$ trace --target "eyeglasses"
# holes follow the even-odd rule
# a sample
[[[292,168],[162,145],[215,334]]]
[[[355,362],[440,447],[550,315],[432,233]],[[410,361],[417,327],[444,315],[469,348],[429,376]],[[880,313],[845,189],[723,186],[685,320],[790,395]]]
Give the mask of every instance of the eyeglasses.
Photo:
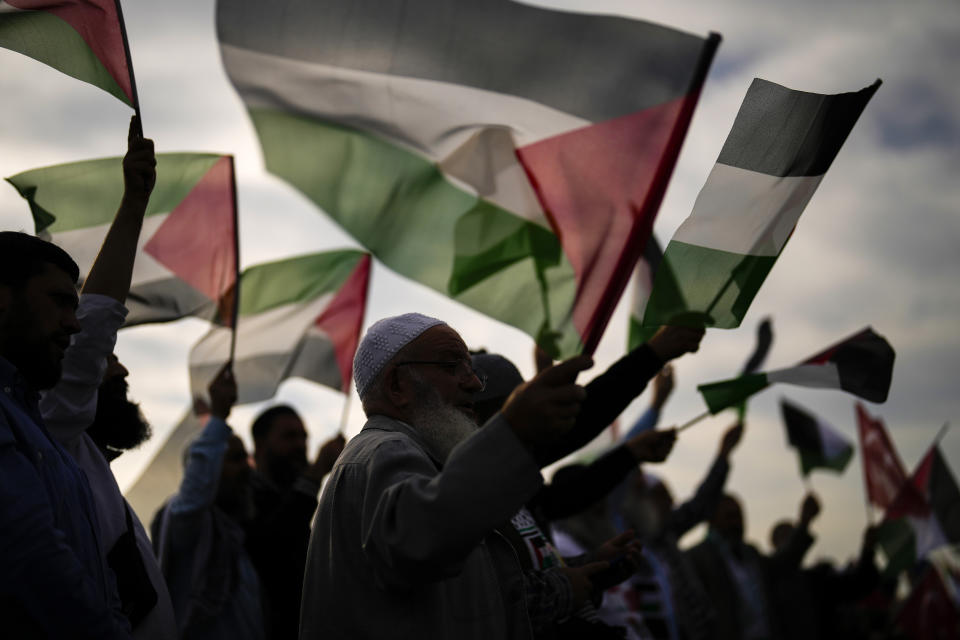
[[[424,360],[418,361],[406,361],[397,363],[393,366],[416,365],[430,365],[439,367],[449,374],[459,376],[462,380],[465,377],[476,377],[480,383],[480,391],[485,389],[488,377],[485,373],[474,368],[469,360],[430,361]]]

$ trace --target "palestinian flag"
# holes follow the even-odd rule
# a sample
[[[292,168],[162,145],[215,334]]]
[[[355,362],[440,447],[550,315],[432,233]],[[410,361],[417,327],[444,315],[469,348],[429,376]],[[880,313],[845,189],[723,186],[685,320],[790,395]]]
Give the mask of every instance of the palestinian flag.
[[[136,104],[136,93],[119,2],[111,0],[0,0],[0,47],[19,52],[48,65],[70,76],[99,87],[131,106]]]
[[[280,383],[288,377],[301,377],[347,393],[352,376],[352,365],[363,322],[370,268],[370,255],[356,250],[342,250],[305,255],[250,267],[241,275],[239,312],[233,370],[238,384],[238,403],[259,402],[273,397]],[[206,397],[207,386],[230,356],[231,330],[223,325],[214,328],[195,345],[189,355],[191,386],[194,397]]]
[[[888,342],[871,329],[867,328],[793,367],[761,373],[748,374],[738,378],[699,386],[698,389],[702,394],[711,414],[715,414],[742,401],[773,383],[779,382],[814,388],[829,388],[842,390],[873,402],[885,402],[891,382],[895,354]]]
[[[247,108],[259,136],[268,170],[300,190],[389,267],[401,274],[532,335],[555,357],[590,348],[599,338],[648,237],[719,37],[702,38],[636,20],[549,10],[507,0],[424,0],[414,3],[318,0],[312,2],[236,0],[218,5],[217,24],[224,67]]]
[[[659,327],[642,327],[642,321],[645,309],[652,291],[654,279],[663,257],[663,251],[654,234],[651,233],[644,253],[635,270],[633,296],[628,329],[628,350],[632,350],[647,341],[655,334]]]
[[[126,325],[175,320],[187,316],[213,318],[220,304],[229,303],[228,295],[236,280],[238,254],[236,246],[236,210],[232,156],[192,153],[157,153],[157,181],[147,207],[126,305],[130,311]],[[123,192],[122,158],[116,157],[60,165],[32,170],[7,179],[30,204],[37,233],[64,248],[78,264],[83,275],[89,272],[117,211]]]
[[[856,408],[858,427],[858,433],[862,455],[865,485],[868,502],[884,509],[892,504],[901,488],[907,481],[908,477],[904,466],[880,418],[871,416],[861,403],[857,403]]]
[[[781,408],[789,444],[796,449],[799,455],[802,476],[807,476],[814,468],[822,468],[840,472],[845,470],[853,454],[853,445],[832,426],[796,405],[781,398]]]
[[[909,478],[900,488],[896,497],[887,508],[879,532],[879,542],[888,560],[887,574],[891,575],[912,567],[918,559],[925,557],[932,551],[946,544],[960,542],[960,491],[935,441]]]
[[[643,320],[643,326],[678,325],[729,328],[738,327],[755,295],[788,241],[801,215],[880,81],[858,92],[826,95],[797,91],[757,78],[751,85],[715,165],[697,199],[690,217],[681,225],[667,247]]]
[[[936,566],[930,565],[920,579],[916,581],[910,594],[898,612],[895,623],[909,640],[954,640],[960,636],[960,613]]]

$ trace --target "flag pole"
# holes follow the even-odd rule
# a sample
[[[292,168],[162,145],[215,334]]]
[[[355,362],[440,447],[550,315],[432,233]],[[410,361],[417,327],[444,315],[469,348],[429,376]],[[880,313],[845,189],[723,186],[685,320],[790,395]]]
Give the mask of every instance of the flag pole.
[[[339,430],[339,434],[346,437],[346,427],[349,421],[349,417],[353,393],[352,392],[352,381],[348,381],[347,387],[345,391],[345,400],[343,406]]]
[[[131,88],[131,96],[132,106],[134,109],[138,124],[138,136],[143,139],[142,118],[131,53],[120,0],[115,0],[115,5],[117,13],[125,55],[126,62]]]
[[[679,433],[689,428],[698,422],[710,415],[710,411],[707,410],[682,425],[676,429],[676,432]]]
[[[240,294],[240,263],[239,230],[238,203],[237,195],[235,161],[233,154],[228,156],[230,160],[231,183],[233,211],[233,240],[235,261],[234,262],[234,274],[235,278],[233,289],[234,293],[232,302],[231,317],[231,336],[229,358],[229,363],[233,363],[236,349]]]

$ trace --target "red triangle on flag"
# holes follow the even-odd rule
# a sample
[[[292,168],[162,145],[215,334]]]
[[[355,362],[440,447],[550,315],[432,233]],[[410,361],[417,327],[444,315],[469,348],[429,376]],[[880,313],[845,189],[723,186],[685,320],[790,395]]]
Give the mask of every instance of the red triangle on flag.
[[[233,165],[231,156],[224,156],[217,160],[187,195],[167,217],[145,245],[144,250],[180,278],[212,300],[217,301],[235,284],[237,254],[235,244],[236,213],[233,186]]]
[[[365,312],[371,262],[370,254],[363,256],[351,274],[341,287],[335,297],[317,319],[315,324],[332,340],[340,372],[343,392],[347,392],[351,383],[353,360],[359,340]]]

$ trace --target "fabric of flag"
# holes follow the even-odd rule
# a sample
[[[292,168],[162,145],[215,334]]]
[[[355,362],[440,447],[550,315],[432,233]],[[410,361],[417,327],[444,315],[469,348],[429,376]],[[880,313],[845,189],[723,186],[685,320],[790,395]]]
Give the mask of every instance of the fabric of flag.
[[[370,270],[370,255],[356,250],[341,250],[300,256],[249,267],[241,275],[239,312],[233,368],[238,387],[238,403],[256,402],[274,397],[280,382],[291,377],[300,377],[347,393],[352,376],[352,362],[362,328]],[[206,397],[207,386],[230,356],[231,329],[218,325],[199,340],[189,354],[191,386],[194,397]]]
[[[840,472],[845,470],[853,454],[853,445],[831,425],[802,408],[782,398],[781,408],[789,444],[796,449],[799,455],[801,472],[806,477],[814,468],[822,468]]]
[[[923,496],[935,515],[948,542],[953,543],[960,543],[960,489],[939,447],[934,445],[918,466],[911,479],[914,485]]]
[[[752,83],[714,167],[696,201],[692,213],[679,228],[666,249],[643,320],[643,326],[678,325],[729,328],[738,327],[757,292],[785,246],[802,213],[880,81],[857,92],[831,95],[795,91],[756,77]]]
[[[865,329],[793,367],[761,373],[745,375],[739,378],[698,386],[711,413],[715,414],[742,401],[773,383],[779,382],[814,388],[828,388],[842,390],[873,402],[885,402],[889,391],[895,354],[889,343],[870,328]]]
[[[233,158],[229,156],[193,153],[157,153],[157,180],[147,207],[126,304],[130,311],[126,325],[175,320],[187,316],[212,318],[218,313],[218,305],[226,304],[236,280],[238,254],[235,244],[236,214],[234,191]],[[28,171],[7,179],[30,204],[37,233],[65,249],[78,264],[82,275],[89,272],[118,209],[123,192],[122,158],[117,157],[65,164]]]
[[[867,498],[870,503],[885,509],[894,501],[901,488],[907,481],[907,472],[887,432],[881,419],[870,415],[861,403],[856,403],[858,434],[862,455],[865,485]]]
[[[571,354],[599,336],[643,249],[719,37],[703,38],[636,20],[549,10],[506,0],[423,0],[413,3],[236,0],[218,3],[217,24],[223,63],[252,120],[262,146],[267,169],[300,190],[392,270],[532,335],[554,356]]]
[[[634,286],[628,331],[628,350],[632,350],[650,339],[660,327],[644,327],[642,323],[644,312],[652,290],[655,276],[663,257],[662,248],[652,232],[643,255],[636,265],[634,279]]]
[[[132,106],[134,102],[134,88],[123,33],[122,19],[115,0],[0,0],[0,47],[19,52],[46,64],[70,76],[97,86]]]
[[[937,568],[931,565],[926,570],[921,578],[915,582],[912,590],[896,617],[896,624],[909,640],[954,640],[960,636],[960,614]]]

